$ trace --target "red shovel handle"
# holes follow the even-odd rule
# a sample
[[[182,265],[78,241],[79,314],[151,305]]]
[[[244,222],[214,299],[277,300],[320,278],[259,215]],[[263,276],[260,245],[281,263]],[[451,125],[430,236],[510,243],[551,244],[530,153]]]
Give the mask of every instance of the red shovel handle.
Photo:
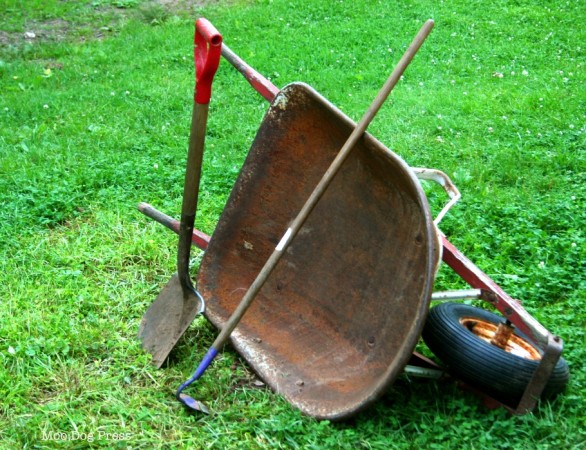
[[[194,57],[196,69],[196,82],[194,99],[197,104],[208,104],[211,97],[211,92],[212,82],[220,61],[222,42],[222,36],[210,22],[204,18],[199,18],[196,22],[196,29],[194,41]]]

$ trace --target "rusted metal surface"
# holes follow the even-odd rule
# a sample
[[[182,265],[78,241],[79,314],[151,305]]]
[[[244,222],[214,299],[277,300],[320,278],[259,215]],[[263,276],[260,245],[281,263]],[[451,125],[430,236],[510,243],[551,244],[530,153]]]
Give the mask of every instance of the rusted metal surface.
[[[481,288],[483,293],[482,299],[491,303],[524,333],[537,343],[544,352],[544,356],[526,391],[522,400],[517,406],[509,407],[514,413],[520,414],[531,411],[536,406],[536,399],[540,397],[542,391],[561,354],[563,347],[563,342],[559,337],[552,334],[522,308],[519,302],[513,299],[488,276],[479,269],[454,246],[445,236],[440,234],[441,248],[437,248],[436,255],[445,262],[468,283],[473,287]],[[228,49],[223,48],[223,56],[244,75],[254,89],[270,102],[279,90],[274,85]]]
[[[530,343],[525,340],[521,337],[514,334],[514,328],[509,324],[503,323],[496,325],[488,321],[481,320],[476,318],[464,318],[460,320],[460,323],[478,337],[486,342],[501,348],[507,352],[526,359],[537,360],[542,359],[539,351]]]
[[[409,359],[421,332],[428,309],[434,274],[435,232],[426,199],[417,180],[404,162],[373,138],[367,135],[360,140],[288,249],[232,335],[233,344],[266,383],[306,414],[334,420],[352,415],[375,400],[403,369]],[[285,87],[276,97],[264,119],[205,254],[198,273],[198,288],[207,302],[206,316],[216,327],[222,327],[302,206],[352,131],[354,124],[306,84],[295,84]]]
[[[493,335],[489,342],[490,344],[509,352],[517,354],[517,346],[522,350],[528,350],[532,349],[532,346],[526,348],[522,345],[524,341],[518,342],[514,338],[509,345],[509,340],[513,334],[514,330],[509,321],[505,321],[507,322],[499,324],[495,331],[493,329]],[[538,351],[536,355],[539,355]]]

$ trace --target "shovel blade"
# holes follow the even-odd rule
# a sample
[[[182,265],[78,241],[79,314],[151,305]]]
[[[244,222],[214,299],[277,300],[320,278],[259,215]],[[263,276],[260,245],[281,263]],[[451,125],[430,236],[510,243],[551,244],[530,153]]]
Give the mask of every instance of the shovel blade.
[[[161,367],[171,351],[198,313],[202,312],[203,304],[199,297],[189,289],[183,289],[177,274],[175,274],[147,310],[142,319],[139,330],[138,336],[142,343],[143,349],[152,355],[152,362],[157,368]]]

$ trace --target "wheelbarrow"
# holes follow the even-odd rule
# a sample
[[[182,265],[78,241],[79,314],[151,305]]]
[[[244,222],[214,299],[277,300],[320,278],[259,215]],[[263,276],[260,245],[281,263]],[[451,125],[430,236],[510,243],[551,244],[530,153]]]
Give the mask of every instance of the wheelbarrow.
[[[413,168],[368,133],[363,133],[296,235],[290,239],[284,252],[229,337],[234,347],[266,383],[304,413],[321,419],[340,420],[359,412],[382,395],[407,366],[436,370],[437,366],[414,351],[425,325],[431,301],[471,298],[486,300],[507,319],[489,330],[490,340],[505,340],[498,350],[506,352],[506,342],[516,335],[537,351],[522,391],[511,404],[499,397],[499,403],[518,415],[532,410],[557,366],[563,346],[561,339],[550,333],[448,241],[436,225],[460,195],[447,176],[438,170]],[[280,90],[222,43],[221,53],[270,104],[212,236],[193,229],[192,242],[205,252],[197,276],[197,291],[206,301],[205,317],[219,329],[224,328],[242,297],[284,238],[284,234],[357,125],[311,87],[303,83],[291,83]],[[436,271],[442,260],[471,285],[472,290],[432,293]],[[419,179],[431,179],[443,186],[451,199],[434,221]],[[143,202],[138,210],[179,234],[180,223]],[[483,342],[472,326],[462,328]]]

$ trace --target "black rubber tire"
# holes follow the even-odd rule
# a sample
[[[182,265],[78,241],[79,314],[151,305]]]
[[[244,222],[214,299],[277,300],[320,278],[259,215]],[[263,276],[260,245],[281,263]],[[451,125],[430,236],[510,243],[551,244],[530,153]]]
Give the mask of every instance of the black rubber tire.
[[[448,367],[448,371],[456,377],[503,401],[520,399],[539,362],[510,353],[483,340],[460,322],[461,319],[478,319],[497,325],[504,322],[504,318],[485,310],[467,305],[447,302],[439,304],[431,309],[422,334],[423,340],[432,352]],[[543,392],[543,397],[552,397],[565,389],[569,379],[569,369],[565,360],[560,358]],[[516,329],[516,335],[532,345],[542,353],[528,337]]]

